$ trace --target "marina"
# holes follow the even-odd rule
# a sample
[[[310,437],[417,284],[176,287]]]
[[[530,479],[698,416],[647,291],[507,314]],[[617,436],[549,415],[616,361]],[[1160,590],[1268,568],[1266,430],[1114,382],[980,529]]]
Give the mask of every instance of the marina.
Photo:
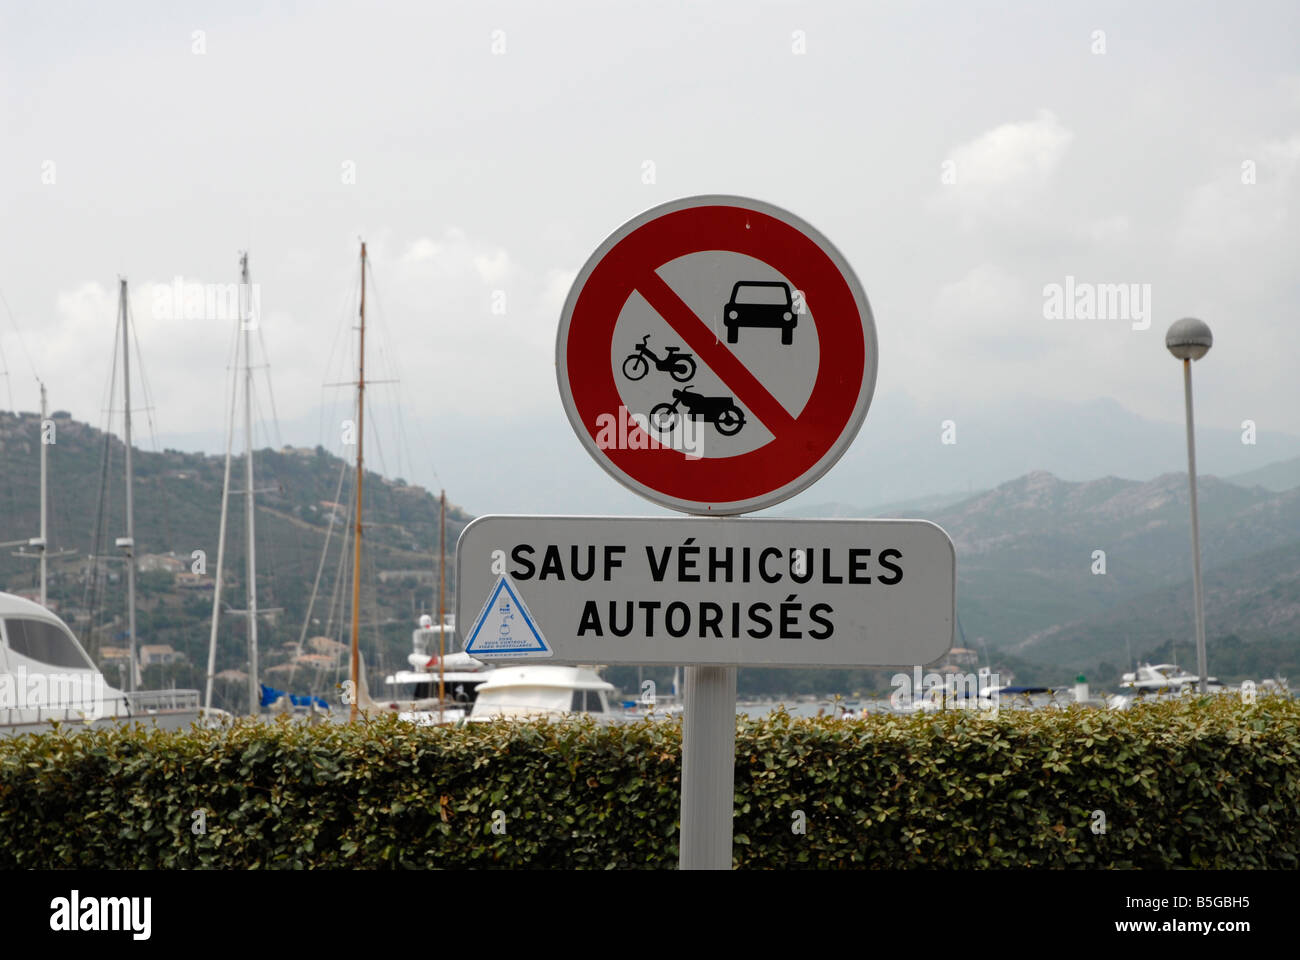
[[[974,923],[973,947],[1078,943],[1261,952],[1286,927],[1287,879],[1300,860],[1300,504],[1300,416],[1294,367],[1300,200],[1300,6],[1280,0],[1078,5],[715,0],[704,3],[147,3],[0,4],[4,76],[0,251],[0,871],[16,892],[6,945],[22,956],[146,943],[189,952],[212,924],[257,953],[327,948],[375,953],[448,921],[446,888],[463,915],[595,919],[591,934],[618,947],[670,944],[696,884],[743,871],[766,910],[732,930],[804,932],[788,905],[876,916],[867,942],[922,944],[943,912]]]

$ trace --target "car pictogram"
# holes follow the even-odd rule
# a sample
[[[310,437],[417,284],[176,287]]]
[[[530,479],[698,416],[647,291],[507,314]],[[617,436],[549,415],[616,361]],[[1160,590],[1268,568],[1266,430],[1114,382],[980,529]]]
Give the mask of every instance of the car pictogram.
[[[780,328],[782,345],[791,345],[797,318],[789,285],[779,281],[741,281],[734,285],[730,299],[724,309],[724,324],[727,330],[727,343],[738,343],[740,327]]]

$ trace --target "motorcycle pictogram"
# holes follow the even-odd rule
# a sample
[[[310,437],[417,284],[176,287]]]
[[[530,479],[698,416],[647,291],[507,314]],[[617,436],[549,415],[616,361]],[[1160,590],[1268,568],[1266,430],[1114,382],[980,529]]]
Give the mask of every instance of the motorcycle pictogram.
[[[681,414],[677,408],[684,404],[685,416],[713,423],[719,432],[727,436],[736,435],[746,423],[744,414],[731,397],[706,397],[687,388],[672,391],[673,403],[661,403],[652,408],[649,415],[649,423],[659,433],[668,433],[674,429]]]
[[[692,354],[679,352],[681,348],[674,346],[666,347],[663,357],[658,356],[646,345],[651,335],[647,334],[625,360],[622,368],[625,376],[630,380],[638,380],[647,375],[651,362],[658,371],[667,371],[673,379],[683,383],[690,381],[696,374],[696,363]]]

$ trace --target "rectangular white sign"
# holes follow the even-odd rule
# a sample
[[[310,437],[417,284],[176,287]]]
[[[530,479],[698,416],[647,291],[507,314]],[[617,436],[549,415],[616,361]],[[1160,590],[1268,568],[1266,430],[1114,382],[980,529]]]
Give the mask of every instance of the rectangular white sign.
[[[468,627],[481,621],[488,602],[505,576],[552,654],[546,662],[577,664],[701,664],[759,666],[899,666],[931,663],[952,648],[955,619],[955,551],[948,534],[932,522],[915,520],[802,520],[731,518],[635,518],[544,516],[485,516],[472,521],[461,534],[456,551],[456,622]]]

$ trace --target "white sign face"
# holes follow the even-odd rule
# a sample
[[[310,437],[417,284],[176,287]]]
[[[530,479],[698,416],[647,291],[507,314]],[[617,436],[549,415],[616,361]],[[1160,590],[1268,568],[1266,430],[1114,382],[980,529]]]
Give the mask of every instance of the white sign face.
[[[471,522],[457,544],[457,622],[464,622],[493,597],[499,598],[504,577],[557,663],[839,667],[927,665],[952,647],[955,619],[955,551],[949,537],[937,524],[916,520],[683,519],[537,516],[485,516]],[[519,659],[503,652],[496,659]]]

